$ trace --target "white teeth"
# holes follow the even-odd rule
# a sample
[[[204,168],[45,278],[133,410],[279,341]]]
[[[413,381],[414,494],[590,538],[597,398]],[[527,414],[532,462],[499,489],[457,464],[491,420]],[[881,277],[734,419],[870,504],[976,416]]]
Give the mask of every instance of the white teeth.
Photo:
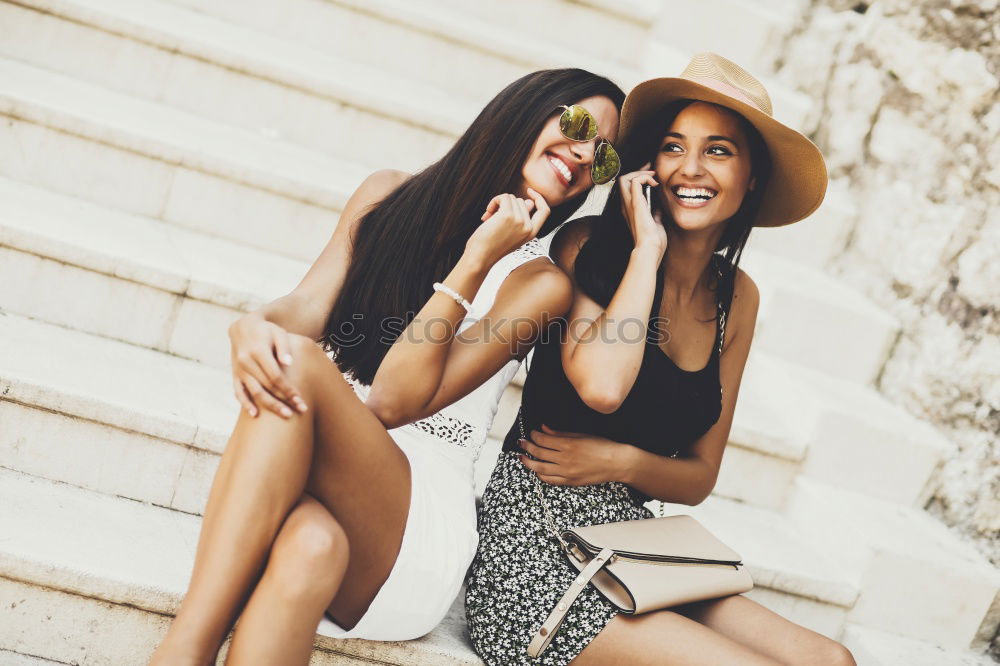
[[[712,198],[715,196],[715,192],[704,188],[687,188],[679,186],[674,190],[679,197],[690,198],[697,198],[707,200]]]
[[[561,160],[555,157],[550,157],[549,160],[563,176],[567,182],[572,182],[572,173],[565,163]]]

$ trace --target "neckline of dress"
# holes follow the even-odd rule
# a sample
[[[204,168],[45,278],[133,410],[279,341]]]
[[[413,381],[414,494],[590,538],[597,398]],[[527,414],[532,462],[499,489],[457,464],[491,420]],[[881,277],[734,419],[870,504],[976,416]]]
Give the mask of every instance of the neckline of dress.
[[[717,358],[718,340],[719,334],[719,317],[717,313],[715,318],[716,324],[716,331],[711,353],[709,358],[702,368],[695,370],[687,370],[678,366],[674,360],[656,343],[650,343],[655,349],[657,353],[668,361],[674,368],[683,373],[692,375],[702,373],[709,369],[713,365],[713,361]]]
[[[704,366],[696,370],[687,370],[681,367],[662,349],[658,343],[649,343],[653,346],[660,356],[664,357],[674,368],[683,373],[690,375],[694,375],[705,372],[713,365],[713,361],[717,358],[717,351],[719,346],[721,315],[722,308],[721,303],[717,297],[716,301],[717,307],[715,318],[715,333],[712,348],[709,357]],[[713,253],[712,260],[718,263],[720,260],[719,255]]]

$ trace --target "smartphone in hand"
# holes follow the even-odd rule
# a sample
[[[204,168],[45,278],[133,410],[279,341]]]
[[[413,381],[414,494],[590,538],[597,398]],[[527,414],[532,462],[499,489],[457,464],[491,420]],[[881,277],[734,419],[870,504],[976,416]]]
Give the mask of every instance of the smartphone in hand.
[[[651,185],[647,184],[642,185],[643,192],[647,205],[648,210],[652,215],[651,194]]]

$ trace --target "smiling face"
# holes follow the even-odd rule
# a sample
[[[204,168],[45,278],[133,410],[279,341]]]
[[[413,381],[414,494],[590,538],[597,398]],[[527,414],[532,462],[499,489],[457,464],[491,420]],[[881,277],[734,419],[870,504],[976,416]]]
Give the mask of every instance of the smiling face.
[[[554,115],[546,122],[538,136],[522,169],[523,181],[518,196],[526,196],[527,187],[531,187],[545,198],[549,206],[556,206],[584,192],[592,186],[591,168],[595,150],[602,138],[613,142],[617,136],[619,116],[617,108],[609,97],[595,96],[574,102],[569,100],[566,105],[579,104],[592,114],[597,122],[598,136],[591,141],[579,142],[566,138],[559,129],[559,113],[554,109]]]
[[[682,109],[661,141],[654,165],[657,181],[661,183],[661,193],[671,217],[680,228],[688,230],[705,229],[727,220],[738,211],[748,190],[752,187],[750,147],[738,115],[728,109],[704,102],[695,102]]]

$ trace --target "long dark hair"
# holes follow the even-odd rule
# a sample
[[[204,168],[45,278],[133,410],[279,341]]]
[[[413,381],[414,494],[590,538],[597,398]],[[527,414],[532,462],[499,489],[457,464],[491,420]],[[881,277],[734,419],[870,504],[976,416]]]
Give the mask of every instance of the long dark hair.
[[[354,239],[349,267],[341,290],[318,342],[328,351],[336,351],[337,366],[362,383],[369,385],[389,348],[433,293],[432,283],[442,279],[455,267],[490,200],[499,193],[515,192],[522,180],[522,168],[544,124],[560,111],[557,107],[594,96],[607,96],[620,111],[625,93],[608,79],[578,68],[539,70],[513,82],[492,99],[444,157],[408,179],[362,217]],[[586,192],[554,208],[538,236],[544,235],[568,218],[583,202]]]
[[[628,224],[621,209],[618,186],[611,189],[603,214],[594,218],[590,236],[578,253],[575,263],[575,278],[585,294],[606,307],[610,302],[624,275],[634,243]],[[770,155],[762,136],[743,116],[736,113],[749,144],[751,159],[751,174],[757,180],[754,189],[747,192],[738,210],[728,221],[714,253],[723,253],[720,258],[726,279],[719,282],[714,271],[711,289],[722,289],[719,295],[727,310],[732,297],[734,280],[728,278],[734,276],[742,253],[759,210],[771,171]],[[647,162],[654,163],[663,137],[681,111],[696,100],[678,100],[667,105],[660,113],[650,114],[630,133],[627,143],[621,147],[622,173],[634,171]],[[662,271],[658,271],[651,317],[658,313],[663,290]],[[665,223],[672,223],[667,212],[663,210]]]

